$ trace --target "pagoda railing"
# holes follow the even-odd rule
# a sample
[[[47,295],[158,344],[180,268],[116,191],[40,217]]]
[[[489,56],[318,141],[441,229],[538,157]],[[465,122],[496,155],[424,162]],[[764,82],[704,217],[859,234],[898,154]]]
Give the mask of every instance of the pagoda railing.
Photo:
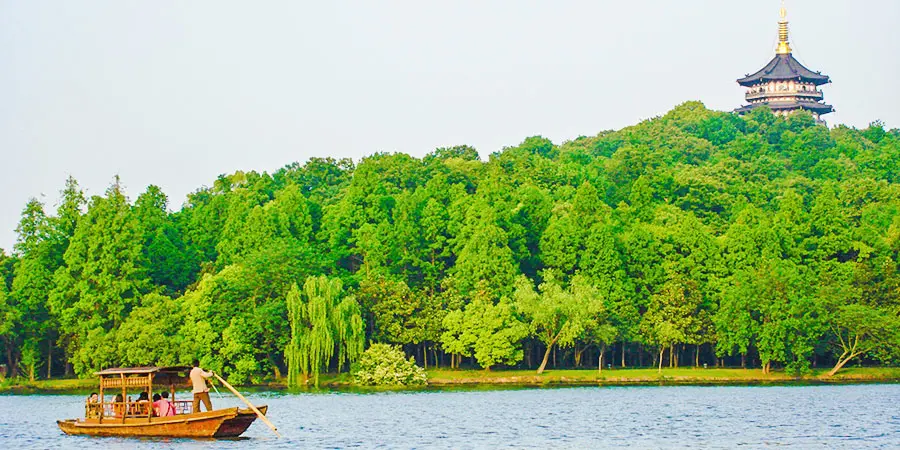
[[[752,100],[764,98],[779,97],[784,97],[788,96],[793,97],[797,96],[818,99],[823,99],[824,97],[822,92],[817,90],[788,90],[784,91],[778,91],[774,92],[762,91],[751,91],[746,94],[746,100]]]

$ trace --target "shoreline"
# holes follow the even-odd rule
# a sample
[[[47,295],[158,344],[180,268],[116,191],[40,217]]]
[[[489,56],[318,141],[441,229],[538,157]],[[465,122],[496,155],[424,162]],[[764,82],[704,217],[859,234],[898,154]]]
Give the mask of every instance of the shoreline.
[[[341,391],[358,391],[394,389],[404,390],[470,388],[498,389],[519,388],[608,386],[739,386],[864,384],[871,383],[900,383],[900,367],[846,368],[832,377],[827,376],[828,369],[815,369],[813,373],[802,376],[793,376],[780,371],[764,374],[758,369],[685,368],[664,369],[661,375],[655,369],[643,368],[607,369],[601,372],[589,369],[573,370],[549,370],[538,376],[534,371],[512,370],[501,370],[497,371],[428,369],[428,386],[407,388],[363,387],[354,385],[348,374],[322,376],[318,390]],[[0,395],[13,395],[87,393],[97,389],[96,378],[83,379],[57,379],[15,383],[10,380],[0,381]],[[252,391],[316,391],[312,386],[289,389],[283,381],[275,380],[241,387]]]
[[[444,386],[515,385],[540,387],[587,386],[683,386],[688,385],[707,386],[744,386],[763,385],[820,384],[900,383],[900,368],[853,368],[842,371],[832,377],[827,376],[828,369],[819,369],[810,374],[799,376],[790,375],[780,371],[764,375],[760,369],[704,369],[700,368],[664,369],[661,374],[655,369],[640,369],[608,369],[601,372],[594,370],[572,370],[546,371],[541,375],[537,375],[533,372],[519,373],[472,371],[456,371],[452,377],[439,376],[434,378],[429,377],[429,386]]]

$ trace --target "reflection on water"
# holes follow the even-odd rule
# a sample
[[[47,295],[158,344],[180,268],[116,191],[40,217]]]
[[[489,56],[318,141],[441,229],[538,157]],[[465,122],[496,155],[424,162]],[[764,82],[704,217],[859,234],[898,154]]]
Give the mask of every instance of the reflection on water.
[[[85,448],[89,446],[128,449],[161,448],[209,449],[230,448],[346,448],[351,447],[426,448],[611,448],[627,446],[641,448],[717,448],[786,446],[800,448],[900,448],[900,385],[870,385],[832,386],[710,387],[627,387],[543,389],[350,393],[254,393],[247,397],[270,406],[270,417],[284,437],[277,440],[263,423],[256,422],[240,440],[127,439],[64,436],[55,425],[57,419],[78,417],[84,412],[82,395],[0,395],[0,448]],[[231,396],[213,399],[215,407],[238,406],[239,401]]]

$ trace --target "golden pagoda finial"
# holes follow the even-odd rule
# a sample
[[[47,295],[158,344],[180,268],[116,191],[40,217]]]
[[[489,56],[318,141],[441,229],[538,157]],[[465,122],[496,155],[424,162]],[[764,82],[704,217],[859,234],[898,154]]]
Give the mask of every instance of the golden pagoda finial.
[[[776,53],[779,54],[791,54],[791,49],[789,43],[788,21],[786,20],[787,13],[785,5],[785,0],[782,0],[782,6],[780,10],[779,31],[779,41]]]

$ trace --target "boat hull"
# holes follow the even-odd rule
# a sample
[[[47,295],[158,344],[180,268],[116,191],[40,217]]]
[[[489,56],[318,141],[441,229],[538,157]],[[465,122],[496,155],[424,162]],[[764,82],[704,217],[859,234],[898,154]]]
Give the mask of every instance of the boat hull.
[[[165,417],[115,419],[117,418],[104,418],[102,424],[98,419],[66,420],[57,422],[60,429],[68,435],[109,436],[122,437],[162,437],[185,438],[214,438],[237,437],[245,431],[257,417],[251,409],[235,408]],[[265,415],[268,407],[264,405],[257,408]]]

